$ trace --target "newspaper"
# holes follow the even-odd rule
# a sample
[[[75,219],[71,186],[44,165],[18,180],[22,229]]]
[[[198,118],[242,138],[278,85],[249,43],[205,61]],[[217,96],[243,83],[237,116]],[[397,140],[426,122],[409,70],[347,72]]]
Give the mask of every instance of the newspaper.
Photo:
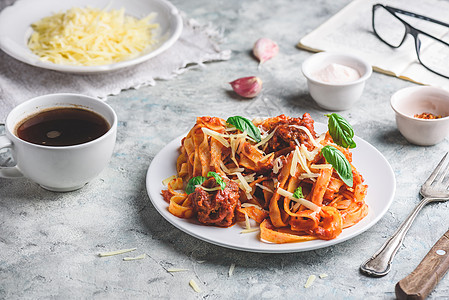
[[[297,46],[302,49],[314,52],[326,51],[351,53],[365,59],[373,66],[372,70],[421,84],[437,86],[449,89],[449,80],[428,70],[419,63],[416,51],[414,38],[408,34],[402,46],[398,48],[391,48],[375,36],[372,26],[372,6],[378,3],[420,14],[449,24],[449,1],[435,0],[420,1],[416,0],[397,0],[393,1],[365,0],[355,0],[312,32],[302,38]],[[449,28],[408,16],[400,15],[405,21],[416,28],[449,43]],[[434,58],[446,62],[449,57],[440,57]],[[424,47],[423,51],[429,50]],[[424,45],[430,48],[431,45]]]

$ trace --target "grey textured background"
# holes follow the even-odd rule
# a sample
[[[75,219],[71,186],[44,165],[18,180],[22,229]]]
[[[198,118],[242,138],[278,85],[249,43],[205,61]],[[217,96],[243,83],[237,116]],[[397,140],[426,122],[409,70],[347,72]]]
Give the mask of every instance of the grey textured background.
[[[397,90],[415,84],[376,73],[369,79],[361,99],[351,110],[340,113],[353,124],[356,134],[376,147],[389,160],[397,179],[397,190],[394,202],[386,215],[368,231],[344,243],[315,251],[287,254],[259,254],[236,251],[212,245],[194,238],[173,227],[158,214],[150,202],[145,187],[145,175],[150,162],[162,147],[192,126],[196,116],[207,115],[223,117],[238,114],[253,116],[273,116],[283,113],[296,117],[308,111],[317,122],[326,122],[325,112],[314,103],[307,91],[306,81],[300,71],[301,63],[312,54],[294,47],[299,40],[347,4],[348,0],[276,0],[218,1],[196,0],[187,1],[173,0],[174,4],[188,16],[223,29],[225,40],[221,47],[233,51],[231,60],[207,64],[204,68],[193,69],[170,81],[159,81],[156,86],[126,91],[107,100],[116,111],[119,119],[118,138],[111,164],[97,178],[80,190],[69,193],[55,193],[44,190],[26,179],[10,180],[0,179],[0,298],[7,299],[259,299],[305,299],[323,297],[330,299],[394,299],[394,285],[413,270],[431,247],[447,229],[448,203],[431,204],[423,210],[412,227],[395,259],[391,273],[382,278],[368,278],[359,273],[359,265],[373,254],[395,230],[419,200],[419,187],[448,148],[448,140],[432,147],[420,147],[409,144],[397,130],[388,98]],[[243,100],[230,92],[229,80],[256,74],[264,81],[263,93],[253,100]],[[278,42],[280,49],[279,55],[259,69],[249,50],[258,37],[268,37]],[[129,256],[145,253],[149,256],[144,260],[125,262],[120,255],[101,259],[95,255],[99,252],[133,247],[139,248]],[[444,277],[429,298],[434,299],[447,299],[449,295],[449,281]],[[304,285],[309,275],[327,273],[327,278],[319,279],[307,290]],[[196,294],[187,284],[193,278],[203,290]],[[172,267],[187,268],[186,272],[170,273],[165,270]],[[234,263],[236,267],[232,277],[228,276],[229,266]]]

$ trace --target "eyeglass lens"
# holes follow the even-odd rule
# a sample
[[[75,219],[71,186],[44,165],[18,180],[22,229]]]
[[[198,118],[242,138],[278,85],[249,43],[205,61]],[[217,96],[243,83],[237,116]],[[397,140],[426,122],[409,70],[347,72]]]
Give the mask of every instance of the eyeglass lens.
[[[418,50],[418,54],[421,64],[422,64],[431,70],[437,73],[446,77],[449,77],[449,46],[429,36],[422,34],[418,34],[417,38],[419,39],[418,45],[420,45]]]
[[[434,38],[421,33],[418,33],[416,37],[416,49],[420,63],[430,70],[443,76],[449,77],[449,46]],[[399,47],[405,39],[407,32],[406,26],[397,18],[385,8],[377,5],[373,13],[373,28],[379,38],[392,47]]]
[[[393,47],[399,47],[402,43],[405,38],[406,32],[406,28],[404,24],[387,10],[381,6],[377,6],[374,12],[374,16],[373,21],[374,29],[378,36],[386,43]]]

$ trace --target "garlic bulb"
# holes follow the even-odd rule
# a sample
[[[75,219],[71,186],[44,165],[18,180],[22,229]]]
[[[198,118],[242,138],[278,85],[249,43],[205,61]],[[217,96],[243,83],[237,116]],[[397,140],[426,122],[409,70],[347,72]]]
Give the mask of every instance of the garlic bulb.
[[[252,98],[258,95],[262,89],[262,80],[259,78],[255,76],[251,76],[249,77],[245,77],[237,79],[231,82],[230,83],[234,91],[239,95],[246,98]]]
[[[255,43],[253,47],[253,53],[255,57],[259,59],[260,63],[260,65],[264,63],[266,61],[277,55],[279,51],[279,48],[277,44],[273,41],[267,38],[259,38]]]

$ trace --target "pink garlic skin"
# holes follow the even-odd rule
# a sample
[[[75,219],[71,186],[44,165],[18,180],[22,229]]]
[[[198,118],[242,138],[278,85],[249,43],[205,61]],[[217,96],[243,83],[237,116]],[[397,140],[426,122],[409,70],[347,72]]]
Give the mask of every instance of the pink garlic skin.
[[[230,83],[234,91],[239,95],[246,98],[252,98],[258,95],[262,89],[262,80],[259,78],[255,76],[251,76],[249,77],[245,77],[237,79],[231,82]]]
[[[260,63],[261,64],[262,64],[266,61],[277,55],[279,51],[279,48],[277,44],[273,41],[267,38],[260,38],[260,39],[256,41],[253,47],[253,53],[255,57],[259,59]]]

